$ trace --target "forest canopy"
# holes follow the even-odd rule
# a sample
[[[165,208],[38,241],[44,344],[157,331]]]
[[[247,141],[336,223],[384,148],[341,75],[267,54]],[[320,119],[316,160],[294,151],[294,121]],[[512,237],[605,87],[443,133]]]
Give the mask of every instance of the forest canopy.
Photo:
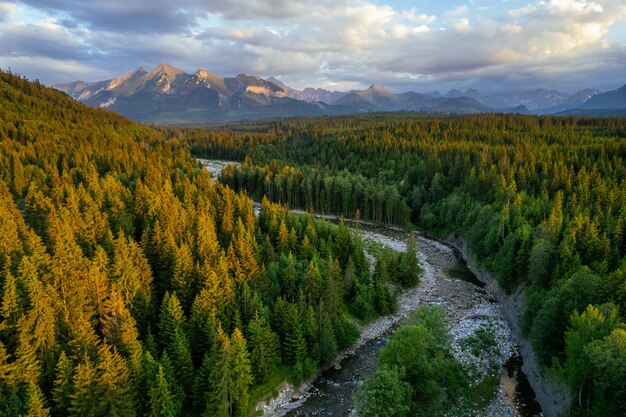
[[[571,389],[575,413],[592,416],[624,415],[626,402],[626,119],[561,118],[487,114],[458,117],[396,114],[276,121],[211,128],[168,128],[141,126],[110,112],[86,108],[61,93],[5,72],[0,75],[0,415],[75,416],[195,415],[245,416],[256,400],[285,378],[298,383],[317,369],[331,364],[339,351],[359,337],[354,319],[366,320],[395,311],[394,289],[417,284],[415,256],[384,251],[376,258],[372,275],[363,242],[344,226],[319,221],[311,214],[293,215],[285,206],[381,223],[417,227],[439,237],[463,237],[479,261],[491,271],[505,290],[528,293],[523,326],[539,361],[563,379]],[[194,158],[238,159],[243,165],[226,169],[217,184]],[[398,398],[408,398],[399,365],[390,363],[379,379],[399,382]],[[258,216],[251,197],[261,200]]]
[[[624,335],[626,309],[626,118],[545,117],[489,114],[462,116],[439,116],[401,113],[332,118],[298,119],[204,129],[169,130],[169,137],[183,136],[193,154],[207,158],[236,159],[244,164],[224,170],[220,180],[237,190],[246,190],[253,196],[265,195],[272,200],[296,207],[382,223],[406,226],[412,225],[441,238],[462,237],[481,264],[491,271],[505,291],[527,291],[527,309],[521,321],[539,362],[566,380],[576,401],[574,409],[586,415],[609,416],[626,414],[626,342]]]
[[[331,365],[339,351],[352,344],[359,334],[350,315],[363,300],[387,300],[359,312],[366,319],[393,310],[390,286],[400,276],[371,277],[362,242],[344,226],[322,222],[309,215],[293,215],[283,207],[264,200],[257,215],[250,196],[213,181],[182,143],[153,128],[134,123],[108,111],[89,109],[57,91],[5,72],[0,77],[0,416],[173,416],[180,415],[247,416],[254,403],[285,379],[298,382],[321,367]]]

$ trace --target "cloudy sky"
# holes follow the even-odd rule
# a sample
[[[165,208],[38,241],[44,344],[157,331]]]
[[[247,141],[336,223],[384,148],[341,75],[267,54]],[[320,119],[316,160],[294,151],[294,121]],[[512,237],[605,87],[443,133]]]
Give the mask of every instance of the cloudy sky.
[[[164,61],[192,73],[198,66],[222,76],[232,76],[242,72],[262,76],[275,76],[293,87],[312,86],[343,90],[381,83],[394,91],[407,90],[424,91],[473,88],[492,91],[542,87],[573,92],[582,88],[614,89],[626,83],[626,0],[221,0],[0,0],[0,66],[49,84],[79,79],[90,81],[112,78],[142,66],[149,69]]]

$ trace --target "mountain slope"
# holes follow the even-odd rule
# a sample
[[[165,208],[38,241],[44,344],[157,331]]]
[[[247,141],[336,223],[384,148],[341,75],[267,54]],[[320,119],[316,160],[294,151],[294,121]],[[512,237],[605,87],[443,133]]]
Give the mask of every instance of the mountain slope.
[[[93,107],[106,107],[138,121],[158,123],[199,123],[209,121],[263,118],[268,117],[283,117],[320,114],[320,107],[316,105],[297,101],[286,96],[285,92],[280,86],[257,77],[240,74],[230,79],[211,74],[200,68],[193,74],[189,74],[168,64],[163,63],[147,73],[143,67],[115,79],[92,83],[86,83],[82,81],[56,86],[61,90],[78,100]]]
[[[212,74],[201,68],[194,74],[187,73],[166,63],[162,63],[151,71],[141,68],[113,79],[95,82],[78,81],[57,85],[57,89],[90,106],[107,108],[138,121],[153,123],[177,124],[215,122],[301,116],[338,115],[373,112],[409,111],[464,114],[486,112],[536,114],[553,114],[563,112],[570,114],[584,114],[590,110],[596,115],[616,115],[615,109],[626,108],[626,85],[617,91],[601,94],[596,90],[582,90],[572,95],[554,90],[541,89],[485,94],[472,88],[463,92],[454,88],[443,95],[437,92],[426,94],[414,92],[395,93],[379,85],[373,85],[366,89],[345,92],[308,88],[301,90],[295,89],[272,77],[265,79],[244,74],[226,78]]]
[[[279,80],[273,77],[271,77],[266,80],[271,82],[284,90],[287,97],[308,102],[319,102],[330,103],[338,99],[346,94],[345,92],[336,91],[332,91],[320,88],[314,88],[308,87],[302,90],[289,87]]]
[[[579,107],[582,109],[626,109],[626,84],[618,89],[611,91],[595,95]]]
[[[619,117],[626,116],[626,84],[618,89],[609,92],[593,94],[589,99],[578,106],[575,106],[556,113],[558,115],[594,116]]]

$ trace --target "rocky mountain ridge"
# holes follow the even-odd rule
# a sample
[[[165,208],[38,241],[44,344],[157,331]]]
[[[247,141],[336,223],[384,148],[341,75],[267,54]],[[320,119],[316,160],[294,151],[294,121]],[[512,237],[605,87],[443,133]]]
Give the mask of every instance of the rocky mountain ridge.
[[[611,92],[602,93],[596,90],[586,89],[573,94],[543,89],[486,94],[474,89],[449,91],[443,95],[436,91],[425,94],[410,91],[397,94],[380,85],[373,85],[364,90],[332,91],[319,88],[294,89],[273,77],[267,79],[243,74],[232,77],[220,77],[199,67],[193,75],[163,62],[151,71],[146,71],[143,67],[113,79],[94,82],[77,81],[54,86],[77,100],[94,107],[108,108],[129,117],[143,122],[173,124],[219,122],[238,120],[303,116],[338,115],[369,112],[402,111],[463,114],[489,112],[532,114],[570,114],[617,115],[626,110],[626,86]]]

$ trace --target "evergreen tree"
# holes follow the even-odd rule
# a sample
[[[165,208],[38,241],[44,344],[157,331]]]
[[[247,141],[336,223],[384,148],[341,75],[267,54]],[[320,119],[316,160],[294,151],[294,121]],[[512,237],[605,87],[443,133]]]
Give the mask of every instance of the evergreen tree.
[[[98,383],[98,377],[96,369],[89,358],[85,357],[82,363],[78,363],[75,368],[73,381],[74,383],[74,391],[71,395],[70,400],[70,404],[69,415],[77,417],[98,417],[102,415],[96,409],[95,405],[99,404],[102,399],[102,388]]]
[[[26,405],[27,413],[24,417],[49,417],[50,413],[49,409],[45,407],[45,400],[42,392],[38,385],[29,382],[27,390],[27,398]]]
[[[327,314],[323,314],[323,319],[319,327],[320,362],[323,367],[326,367],[331,365],[338,353],[338,348],[332,324]]]
[[[293,365],[303,362],[306,356],[306,343],[302,331],[302,327],[298,312],[294,305],[289,304],[281,325],[283,332],[282,345],[283,357],[288,364]]]
[[[253,380],[249,354],[247,350],[246,341],[240,330],[236,328],[231,337],[231,343],[228,361],[231,369],[232,380],[231,395],[231,411],[230,415],[237,417],[245,417],[248,413],[248,406],[249,398],[248,389]]]
[[[232,395],[233,377],[231,363],[229,360],[231,347],[229,338],[223,331],[221,327],[218,327],[217,337],[210,374],[211,386],[208,395],[208,404],[206,412],[206,416],[226,417],[232,415]]]
[[[160,364],[158,370],[153,386],[149,389],[149,401],[150,407],[148,415],[150,417],[173,417],[177,414],[175,412],[175,407],[168,385],[163,368]]]
[[[61,352],[56,368],[56,378],[54,382],[54,386],[52,391],[54,404],[53,409],[55,415],[68,415],[71,407],[71,401],[74,390],[73,377],[74,371],[74,367],[72,363],[66,356],[65,352]]]
[[[417,258],[417,248],[414,234],[410,233],[405,252],[401,254],[398,267],[398,282],[405,287],[412,287],[418,284],[421,271],[421,267]]]
[[[107,345],[103,345],[99,351],[99,361],[97,367],[98,374],[97,381],[97,390],[100,395],[96,402],[92,404],[98,416],[125,417],[131,417],[136,415],[134,392],[133,394],[130,373],[125,361],[115,350],[111,351]]]
[[[278,360],[279,339],[276,335],[266,323],[262,320],[256,311],[255,318],[248,324],[249,343],[251,347],[250,355],[250,359],[255,380],[260,383],[266,382],[273,373],[276,367]]]

